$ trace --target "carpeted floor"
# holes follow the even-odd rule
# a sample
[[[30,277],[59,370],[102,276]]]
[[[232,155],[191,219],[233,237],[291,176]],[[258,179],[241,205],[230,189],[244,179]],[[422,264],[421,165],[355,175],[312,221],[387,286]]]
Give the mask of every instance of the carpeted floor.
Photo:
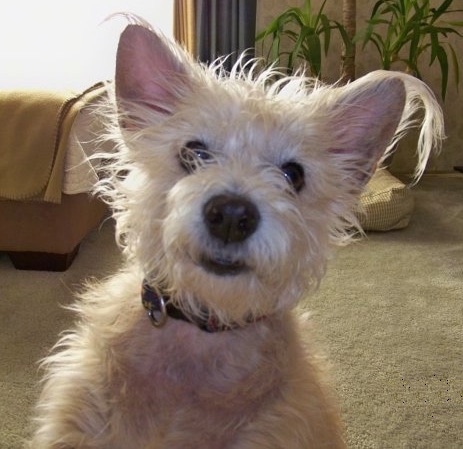
[[[402,231],[369,234],[365,240],[341,249],[331,264],[320,292],[303,302],[303,307],[312,311],[317,338],[331,360],[346,425],[349,448],[414,448],[463,449],[463,176],[426,176],[415,190],[417,202],[412,224]],[[28,433],[31,408],[38,393],[37,361],[57,339],[57,334],[69,326],[72,316],[59,306],[68,304],[73,292],[86,277],[110,274],[119,264],[119,256],[114,244],[111,223],[106,223],[100,232],[94,232],[85,240],[78,258],[66,273],[21,272],[14,270],[5,256],[0,255],[0,449],[20,449],[22,440]]]
[[[306,308],[315,311],[314,320],[333,364],[345,415],[349,443],[351,448],[410,448],[463,449],[463,177],[450,179],[438,177],[425,177],[416,190],[416,210],[411,225],[402,231],[380,234],[369,234],[368,239],[339,251],[318,294],[306,301]]]

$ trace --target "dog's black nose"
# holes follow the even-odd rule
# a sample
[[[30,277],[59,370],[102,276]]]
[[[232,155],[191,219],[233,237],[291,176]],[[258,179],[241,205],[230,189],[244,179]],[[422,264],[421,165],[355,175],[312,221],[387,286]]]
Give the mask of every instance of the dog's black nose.
[[[207,227],[211,235],[221,240],[226,244],[231,243],[241,242],[245,240],[254,233],[258,226],[260,219],[260,215],[255,205],[247,199],[237,195],[229,194],[222,194],[213,197],[206,203],[203,210],[204,220]]]

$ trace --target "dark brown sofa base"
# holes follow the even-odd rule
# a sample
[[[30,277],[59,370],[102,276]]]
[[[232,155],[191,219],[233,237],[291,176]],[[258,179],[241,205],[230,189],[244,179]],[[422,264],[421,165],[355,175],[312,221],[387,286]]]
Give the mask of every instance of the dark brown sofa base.
[[[21,252],[11,251],[7,253],[14,267],[19,270],[53,271],[58,272],[66,271],[71,265],[78,253],[80,245],[78,245],[69,253],[65,254],[61,254],[42,252]]]
[[[63,194],[61,204],[31,201],[0,201],[0,251],[8,254],[14,266],[19,269],[30,270],[64,271],[71,265],[78,252],[80,243],[90,231],[98,226],[106,214],[107,208],[102,201],[82,192],[81,194],[69,195]]]

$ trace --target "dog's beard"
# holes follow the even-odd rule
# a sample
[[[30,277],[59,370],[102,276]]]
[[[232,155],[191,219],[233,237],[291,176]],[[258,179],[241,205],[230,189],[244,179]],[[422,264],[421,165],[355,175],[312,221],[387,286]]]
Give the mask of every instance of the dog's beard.
[[[298,286],[294,275],[289,279],[283,279],[284,274],[276,269],[273,277],[252,268],[237,274],[219,274],[212,272],[202,264],[194,261],[186,252],[182,255],[173,253],[169,259],[169,281],[173,292],[172,296],[179,307],[194,315],[199,315],[205,311],[216,317],[222,325],[240,325],[272,315],[282,308],[282,302],[293,303],[298,299],[303,290],[303,286]]]

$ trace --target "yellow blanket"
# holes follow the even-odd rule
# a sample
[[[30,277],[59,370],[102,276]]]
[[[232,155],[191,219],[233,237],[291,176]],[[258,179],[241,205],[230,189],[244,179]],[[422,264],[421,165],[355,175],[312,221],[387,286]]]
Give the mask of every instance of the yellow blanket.
[[[93,102],[106,91],[101,82],[82,93],[32,90],[28,91],[0,91],[0,198],[14,200],[39,199],[50,202],[59,203],[61,199],[61,192],[64,170],[65,155],[70,131],[76,115],[82,107]]]

